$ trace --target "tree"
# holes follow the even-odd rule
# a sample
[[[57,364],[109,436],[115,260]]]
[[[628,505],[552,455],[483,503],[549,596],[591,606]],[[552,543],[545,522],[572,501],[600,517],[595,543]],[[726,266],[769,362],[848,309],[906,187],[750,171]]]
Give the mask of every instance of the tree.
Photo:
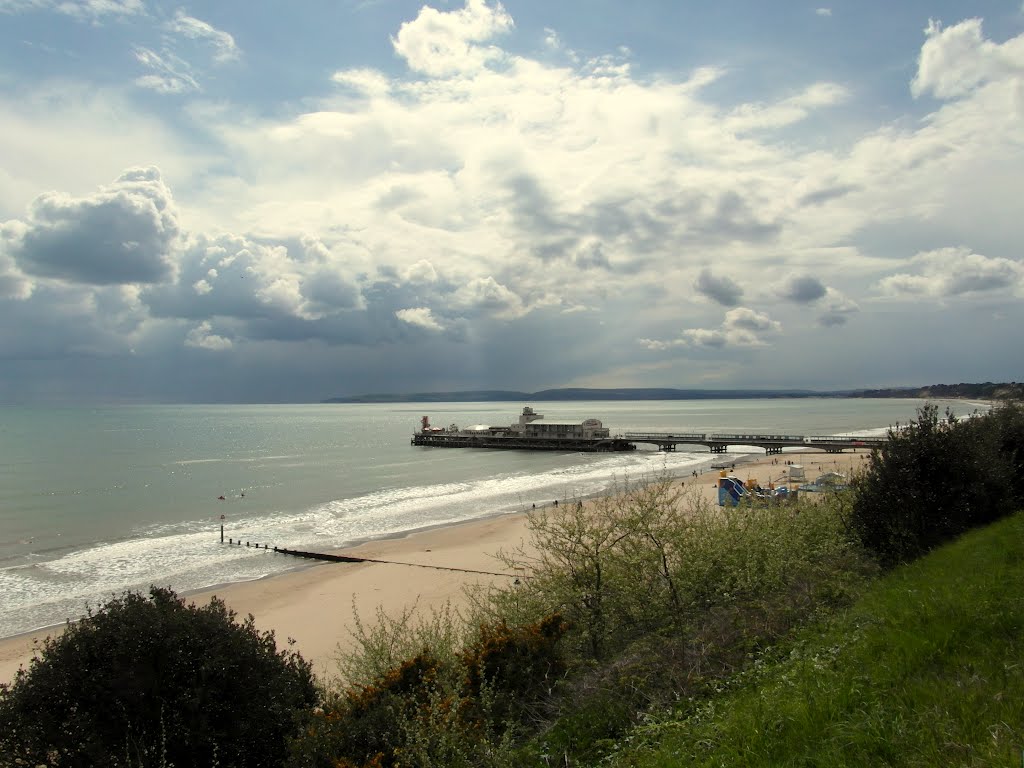
[[[76,623],[70,623],[60,637],[47,638],[40,653],[10,686],[0,686],[0,765],[121,766],[276,766],[282,764],[297,713],[319,701],[309,662],[291,650],[277,650],[273,632],[258,632],[251,615],[240,623],[222,600],[214,598],[204,607],[187,604],[170,589],[153,587],[147,596],[134,592],[123,593]]]

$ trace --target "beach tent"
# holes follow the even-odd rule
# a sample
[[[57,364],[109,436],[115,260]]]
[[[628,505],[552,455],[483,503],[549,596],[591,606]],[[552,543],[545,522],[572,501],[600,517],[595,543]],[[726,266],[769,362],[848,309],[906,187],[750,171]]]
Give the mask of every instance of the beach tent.
[[[743,482],[734,476],[725,476],[724,471],[718,481],[718,500],[719,506],[737,506],[740,502],[741,498],[747,495],[748,491],[744,486]]]

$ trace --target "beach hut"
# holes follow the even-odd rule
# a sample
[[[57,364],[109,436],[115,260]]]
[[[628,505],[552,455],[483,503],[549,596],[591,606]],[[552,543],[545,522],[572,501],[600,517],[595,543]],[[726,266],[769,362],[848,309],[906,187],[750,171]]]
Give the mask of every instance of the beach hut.
[[[804,468],[802,465],[794,464],[789,466],[789,482],[802,482],[806,481],[806,476]]]

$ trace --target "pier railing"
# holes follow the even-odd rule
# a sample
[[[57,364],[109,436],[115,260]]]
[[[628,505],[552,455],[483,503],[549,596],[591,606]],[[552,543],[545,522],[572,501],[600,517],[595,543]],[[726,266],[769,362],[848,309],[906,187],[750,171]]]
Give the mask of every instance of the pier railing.
[[[662,451],[674,451],[679,444],[703,445],[708,447],[712,453],[724,453],[732,445],[746,445],[764,448],[767,454],[778,454],[786,447],[802,447],[819,449],[831,453],[839,453],[847,449],[876,448],[887,442],[887,437],[841,436],[811,436],[747,432],[723,433],[632,432],[626,432],[620,437],[628,442],[655,444]]]

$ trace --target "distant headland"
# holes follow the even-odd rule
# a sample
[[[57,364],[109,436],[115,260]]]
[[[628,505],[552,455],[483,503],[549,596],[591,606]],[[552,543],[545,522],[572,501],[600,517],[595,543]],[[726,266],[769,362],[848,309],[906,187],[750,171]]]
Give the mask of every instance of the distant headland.
[[[368,394],[328,398],[322,403],[472,402],[574,401],[593,400],[624,401],[783,398],[906,398],[939,399],[1024,400],[1024,384],[986,382],[978,384],[941,384],[917,387],[828,391],[778,389],[774,390],[677,389],[669,388],[561,388],[529,392],[498,390],[481,390],[392,394]]]

